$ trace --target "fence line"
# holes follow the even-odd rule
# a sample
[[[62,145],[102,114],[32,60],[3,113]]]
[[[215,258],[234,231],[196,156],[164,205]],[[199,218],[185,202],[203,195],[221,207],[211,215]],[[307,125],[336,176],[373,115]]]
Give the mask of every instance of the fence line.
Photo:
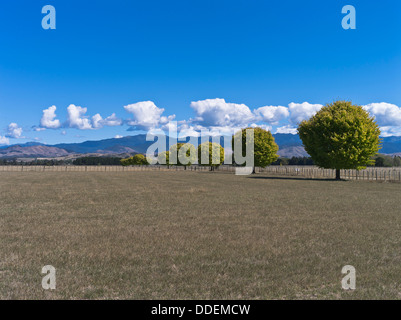
[[[341,178],[349,180],[386,181],[396,181],[401,182],[401,167],[383,168],[369,167],[363,170],[347,169],[340,170]],[[257,168],[256,172],[262,173],[262,172],[266,173],[290,176],[300,176],[310,178],[321,178],[334,179],[336,175],[336,171],[333,169],[325,169],[314,166],[271,166],[264,168]]]
[[[224,165],[212,168],[208,166],[201,166],[195,165],[186,167],[182,166],[151,165],[149,166],[75,166],[71,165],[63,166],[34,166],[8,165],[6,166],[0,166],[0,172],[123,172],[146,171],[194,171],[203,172],[208,171],[231,172],[235,172],[235,166],[228,165]],[[256,173],[265,173],[289,176],[297,176],[309,178],[320,178],[335,179],[335,170],[331,169],[324,169],[313,166],[270,166],[265,168],[256,168]],[[350,180],[385,181],[396,181],[401,182],[401,167],[383,168],[370,167],[363,170],[341,170],[341,178]]]
[[[211,167],[207,166],[177,166],[169,165],[171,166],[161,165],[135,166],[108,166],[104,165],[98,166],[95,165],[91,166],[58,165],[52,166],[43,166],[33,165],[29,166],[19,165],[8,165],[4,166],[0,166],[0,172],[122,172],[145,171],[211,171]],[[230,166],[230,168],[212,168],[221,171],[230,171],[234,172],[235,168]]]

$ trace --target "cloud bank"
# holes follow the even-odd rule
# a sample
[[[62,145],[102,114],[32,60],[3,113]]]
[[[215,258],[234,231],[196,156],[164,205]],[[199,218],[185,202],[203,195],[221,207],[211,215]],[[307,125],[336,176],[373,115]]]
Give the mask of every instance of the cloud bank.
[[[48,129],[62,129],[65,135],[66,129],[71,128],[82,130],[96,130],[106,127],[128,126],[128,131],[145,130],[158,131],[178,130],[181,136],[198,136],[200,131],[207,131],[210,135],[229,134],[241,128],[258,126],[276,133],[296,134],[298,124],[302,121],[308,119],[321,109],[324,105],[305,102],[300,103],[292,102],[287,106],[277,105],[267,105],[252,109],[242,103],[228,102],[224,99],[216,98],[190,102],[190,107],[194,113],[193,117],[174,122],[175,115],[164,115],[166,109],[158,107],[153,101],[142,101],[126,105],[122,109],[131,116],[125,119],[118,118],[115,112],[104,119],[98,112],[92,117],[87,114],[87,108],[70,104],[67,108],[67,118],[64,123],[58,119],[56,113],[57,107],[53,105],[43,111],[39,126],[33,127],[35,131],[42,131]],[[383,102],[378,103],[371,103],[363,106],[377,122],[381,128],[382,136],[401,136],[401,108],[394,104]],[[10,139],[22,138],[23,129],[15,122],[11,122],[0,140],[0,144],[8,144]]]
[[[175,119],[176,115],[163,116],[165,109],[159,107],[152,101],[142,101],[124,106],[125,111],[131,114],[132,118],[124,120],[117,117],[115,113],[105,119],[98,113],[91,118],[86,116],[87,108],[71,105],[67,108],[68,118],[64,127],[56,117],[56,106],[43,110],[40,128],[57,129],[63,127],[75,128],[80,130],[99,129],[108,126],[120,126],[125,124],[129,126],[128,131],[143,130],[167,130],[172,129],[181,130],[184,135],[196,135],[202,130],[208,130],[212,134],[218,134],[249,126],[259,126],[271,130],[275,128],[275,133],[296,134],[298,124],[304,120],[308,119],[324,106],[307,102],[298,103],[292,102],[285,106],[266,105],[252,110],[246,104],[229,102],[224,99],[216,98],[190,102],[190,106],[194,112],[195,116],[187,120],[182,120],[175,123],[170,123]],[[382,136],[401,135],[401,108],[393,104],[383,102],[367,104],[363,106],[378,123],[382,130]],[[9,132],[5,137],[20,137],[22,132],[13,122],[13,127],[9,127]]]

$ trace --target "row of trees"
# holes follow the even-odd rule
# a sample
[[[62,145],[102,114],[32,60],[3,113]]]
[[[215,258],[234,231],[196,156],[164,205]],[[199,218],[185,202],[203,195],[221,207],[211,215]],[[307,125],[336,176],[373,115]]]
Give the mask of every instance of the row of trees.
[[[71,163],[74,165],[79,165],[77,166],[84,165],[120,165],[120,162],[121,158],[117,157],[98,157],[92,156],[94,157],[81,157],[76,159]]]
[[[0,159],[0,165],[5,165],[46,166],[50,166],[79,165],[150,165],[143,154],[138,154],[127,159],[123,159],[116,157],[82,157],[75,160],[60,160],[48,159],[44,160],[42,159],[27,161],[17,161],[17,159]],[[375,163],[368,166],[381,167],[401,167],[401,156],[392,156],[381,154],[377,154],[372,158]],[[310,165],[314,165],[314,160],[310,157],[296,157],[294,156],[290,158],[282,157],[271,163],[271,165],[292,165],[297,166]]]
[[[0,159],[0,165],[13,165],[36,166],[54,166],[75,165],[79,166],[90,165],[120,165],[121,158],[117,157],[103,157],[90,156],[86,157],[81,157],[74,160],[70,159],[63,160],[49,159],[38,159],[27,161],[23,160],[11,159]]]
[[[300,123],[298,127],[298,132],[306,151],[311,157],[315,165],[327,169],[336,169],[336,179],[340,179],[340,169],[355,169],[359,170],[375,164],[375,159],[373,158],[378,152],[381,147],[380,130],[373,117],[365,110],[360,106],[354,105],[348,101],[337,101],[323,107],[313,116],[309,120],[305,120]],[[254,133],[254,161],[256,166],[265,167],[278,159],[277,151],[278,147],[271,133],[260,128],[255,128]],[[242,129],[242,150],[244,150],[246,143],[246,129]],[[239,133],[233,136],[233,141]]]
[[[314,164],[323,168],[336,170],[336,179],[340,179],[340,169],[362,169],[372,165],[384,163],[385,159],[373,158],[378,152],[381,146],[380,130],[377,124],[367,111],[360,106],[353,105],[348,101],[337,101],[325,106],[308,120],[302,121],[298,127],[298,132],[307,153],[311,156],[311,160],[303,158],[304,164]],[[245,128],[235,134],[232,139],[232,147],[234,154],[236,146],[241,146],[244,157],[247,143],[253,143],[252,156],[254,160],[254,166],[265,167],[279,160],[278,147],[270,131],[259,128]],[[169,165],[171,156],[179,153],[181,148],[186,148],[185,153],[190,158],[198,152],[199,162],[207,166],[220,165],[224,160],[224,148],[218,144],[209,142],[203,149],[201,144],[197,151],[193,145],[183,143],[172,146],[169,151],[159,154],[159,159]],[[137,155],[121,161],[123,165],[136,164],[146,164],[146,157]],[[247,138],[247,129],[253,129],[253,137]],[[218,159],[212,159],[213,151],[217,148]],[[190,159],[188,163],[181,163],[179,158],[177,164],[189,165],[194,162]],[[209,150],[208,161],[205,161],[205,150]],[[239,144],[233,143],[241,139]]]
[[[50,166],[67,165],[71,164],[72,160],[65,160],[45,159],[37,159],[29,161],[25,161],[14,159],[0,159],[0,165],[14,165],[35,166]]]
[[[163,152],[158,155],[159,162],[164,163],[168,165],[175,162],[179,165],[190,165],[194,163],[197,155],[199,164],[207,166],[217,166],[221,165],[224,161],[224,149],[219,143],[206,142],[199,145],[197,149],[191,144],[179,143],[171,147],[169,151]],[[180,153],[186,155],[188,162],[184,163],[180,157]],[[172,154],[176,155],[175,161],[172,161]]]
[[[401,157],[399,156],[392,156],[380,154],[377,155],[373,157],[373,159],[375,162],[374,166],[377,167],[401,167]]]
[[[224,161],[224,148],[219,144],[210,142],[206,142],[199,145],[197,151],[194,145],[186,143],[179,143],[171,147],[169,151],[161,152],[158,156],[158,162],[168,165],[173,164],[171,159],[173,153],[176,157],[176,161],[174,161],[174,164],[181,165],[192,165],[196,161],[196,153],[202,165],[211,166],[217,166],[221,165]],[[121,160],[121,164],[125,166],[132,165],[148,165],[149,163],[144,155],[140,154],[135,155],[135,156]],[[186,155],[187,161],[182,161],[180,157],[180,153]]]
[[[368,166],[393,166],[401,165],[401,157],[391,158],[377,154],[381,147],[380,130],[373,117],[360,106],[353,105],[348,101],[337,101],[325,106],[308,120],[302,121],[298,127],[298,132],[306,151],[312,158],[288,159],[288,164],[314,164],[323,168],[336,170],[336,179],[340,179],[340,169],[362,169]],[[232,147],[234,154],[237,147],[242,147],[242,156],[245,156],[247,143],[252,143],[254,147],[251,155],[254,162],[254,166],[265,167],[271,164],[287,164],[285,160],[277,156],[278,148],[270,131],[259,128],[245,128],[235,134],[232,138]],[[172,158],[177,158],[177,165],[190,165],[194,163],[196,154],[200,164],[210,166],[218,166],[224,162],[224,148],[218,143],[206,142],[196,147],[190,144],[180,143],[173,146],[167,151],[159,154],[159,163],[163,162],[169,165]],[[138,154],[127,159],[104,157],[85,157],[74,160],[73,165],[147,165],[148,161],[144,155]],[[39,160],[47,162],[40,163],[37,159],[34,164],[53,165],[59,164],[54,160]],[[180,153],[186,155],[189,160],[182,162],[179,156]],[[253,129],[253,135],[247,137],[247,129]],[[5,164],[15,164],[16,161],[12,161]]]
[[[281,166],[288,165],[300,166],[305,165],[314,165],[313,159],[310,157],[296,157],[294,156],[290,158],[281,157],[279,158],[270,165],[283,165]]]
[[[336,179],[340,179],[340,169],[362,169],[374,165],[384,166],[388,162],[388,158],[376,155],[381,147],[380,130],[373,117],[360,106],[353,105],[348,101],[337,101],[323,107],[313,116],[308,120],[302,121],[298,127],[298,132],[306,151],[311,157],[315,165],[323,168],[336,170]],[[232,138],[232,148],[235,155],[238,146],[242,147],[242,155],[245,156],[247,143],[252,143],[254,147],[251,155],[254,162],[254,166],[265,167],[279,160],[278,147],[270,131],[259,128],[245,128],[235,134]],[[197,150],[193,145],[181,143],[172,146],[169,151],[159,154],[159,162],[170,164],[170,159],[177,157],[177,164],[190,165],[194,163],[196,153],[201,164],[209,166],[218,166],[224,162],[224,148],[218,143],[207,142],[198,146]],[[80,165],[107,164],[138,165],[144,165],[149,164],[145,156],[139,154],[127,159],[100,157],[102,158],[87,157],[76,159],[73,164]],[[179,157],[179,153],[184,153],[190,160],[183,163]],[[253,129],[253,135],[247,136],[247,129]],[[393,164],[401,162],[400,158],[393,158]],[[303,159],[306,165],[309,160]]]

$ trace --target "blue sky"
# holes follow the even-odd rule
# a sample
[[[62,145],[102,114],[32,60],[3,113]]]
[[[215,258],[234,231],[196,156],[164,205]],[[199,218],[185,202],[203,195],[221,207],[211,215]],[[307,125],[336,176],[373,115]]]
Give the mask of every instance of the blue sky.
[[[155,128],[167,129],[169,120],[178,121],[177,126],[190,132],[204,128],[216,130],[252,125],[261,125],[275,132],[294,132],[297,122],[317,111],[321,105],[337,99],[345,99],[364,106],[378,120],[384,135],[401,135],[401,0],[372,1],[368,0],[282,1],[237,0],[145,1],[84,1],[66,0],[27,1],[14,0],[0,3],[0,143],[13,144],[36,140],[44,143],[73,142],[129,135]],[[43,5],[53,5],[56,10],[56,30],[44,30],[41,25]],[[352,4],[356,10],[356,30],[344,30],[341,25],[342,17],[341,8]]]

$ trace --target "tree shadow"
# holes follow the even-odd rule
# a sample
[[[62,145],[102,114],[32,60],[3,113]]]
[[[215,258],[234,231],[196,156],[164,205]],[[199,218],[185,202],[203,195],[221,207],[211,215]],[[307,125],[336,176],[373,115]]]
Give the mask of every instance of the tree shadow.
[[[252,176],[248,176],[248,178],[255,179],[277,180],[287,180],[306,181],[326,181],[331,182],[342,181],[342,182],[349,181],[344,179],[337,180],[334,178],[313,178],[294,176],[288,176],[284,177],[280,176],[264,176],[250,175]]]

